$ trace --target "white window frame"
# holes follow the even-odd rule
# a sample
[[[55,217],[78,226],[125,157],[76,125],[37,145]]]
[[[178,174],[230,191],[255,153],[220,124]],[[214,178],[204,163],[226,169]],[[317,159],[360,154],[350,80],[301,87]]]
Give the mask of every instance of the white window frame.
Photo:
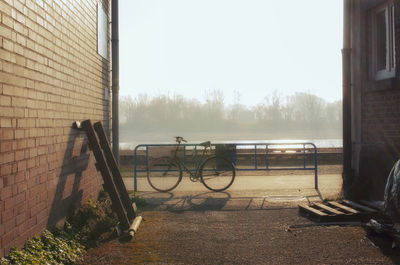
[[[377,80],[382,80],[387,79],[394,78],[396,74],[395,51],[395,40],[394,17],[394,5],[392,0],[390,0],[378,6],[371,11],[372,38],[371,43],[372,43],[371,52],[371,75],[372,79]],[[376,18],[377,14],[383,12],[381,11],[385,12],[386,24],[386,67],[382,70],[378,70],[377,53],[377,40],[378,36],[377,31],[378,30]]]

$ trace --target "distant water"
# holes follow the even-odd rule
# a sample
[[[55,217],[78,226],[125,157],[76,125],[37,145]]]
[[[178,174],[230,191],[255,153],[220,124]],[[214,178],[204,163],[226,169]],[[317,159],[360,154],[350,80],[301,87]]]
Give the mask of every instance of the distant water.
[[[301,144],[306,142],[309,143],[313,143],[319,148],[342,148],[342,139],[314,139],[298,140],[284,139],[282,140],[240,140],[234,141],[236,140],[224,141],[212,141],[213,144],[220,143],[233,143],[242,144],[237,148],[252,148],[251,144],[259,143],[260,144],[264,143],[283,144],[275,147],[283,148],[281,147],[287,147],[286,143],[290,143],[294,144],[297,143]],[[174,142],[168,141],[170,142],[164,141],[155,141],[151,142],[120,142],[120,149],[129,150],[133,150],[137,145],[142,144],[174,144]],[[190,141],[189,144],[192,143],[194,144],[202,142],[200,141]]]

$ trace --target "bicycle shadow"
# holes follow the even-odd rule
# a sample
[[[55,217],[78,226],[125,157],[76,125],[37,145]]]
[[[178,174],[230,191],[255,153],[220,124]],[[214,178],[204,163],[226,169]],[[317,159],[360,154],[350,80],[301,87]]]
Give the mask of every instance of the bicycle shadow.
[[[170,192],[166,193],[159,193],[157,192],[146,194],[146,199],[147,205],[142,209],[146,211],[157,210],[164,210],[177,213],[181,213],[187,211],[215,211],[222,210],[226,205],[231,198],[231,194],[227,192],[218,192],[218,193],[210,191],[198,194],[188,194],[180,196]]]

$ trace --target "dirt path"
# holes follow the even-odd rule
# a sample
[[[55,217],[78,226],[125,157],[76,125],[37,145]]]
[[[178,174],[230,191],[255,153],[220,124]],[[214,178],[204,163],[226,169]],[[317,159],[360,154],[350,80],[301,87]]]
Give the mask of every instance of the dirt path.
[[[382,250],[372,245],[363,229],[359,227],[311,227],[288,229],[290,225],[310,223],[308,219],[298,215],[297,205],[290,203],[271,204],[262,209],[247,209],[237,201],[239,207],[228,210],[220,209],[216,210],[215,204],[210,203],[201,208],[194,208],[182,211],[170,210],[158,210],[150,209],[142,213],[145,219],[141,225],[135,241],[125,243],[115,240],[107,243],[98,248],[89,250],[85,260],[85,264],[396,264],[399,260],[398,254],[390,250],[389,241],[383,241],[382,247],[390,251]]]

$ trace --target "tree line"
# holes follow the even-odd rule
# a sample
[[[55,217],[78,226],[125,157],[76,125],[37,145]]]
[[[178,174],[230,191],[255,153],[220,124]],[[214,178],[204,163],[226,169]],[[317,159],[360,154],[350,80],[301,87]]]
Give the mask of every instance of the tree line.
[[[208,91],[202,103],[196,99],[190,99],[177,94],[171,95],[159,95],[155,97],[151,97],[146,94],[141,94],[133,98],[129,96],[121,98],[120,105],[121,127],[138,132],[194,132],[223,132],[227,130],[261,132],[278,132],[284,130],[313,131],[329,131],[340,135],[342,123],[342,101],[329,102],[315,95],[308,93],[299,92],[287,97],[282,97],[277,91],[267,96],[259,103],[251,107],[243,105],[240,101],[240,94],[236,92],[234,102],[228,105],[224,103],[224,94],[219,90]]]

